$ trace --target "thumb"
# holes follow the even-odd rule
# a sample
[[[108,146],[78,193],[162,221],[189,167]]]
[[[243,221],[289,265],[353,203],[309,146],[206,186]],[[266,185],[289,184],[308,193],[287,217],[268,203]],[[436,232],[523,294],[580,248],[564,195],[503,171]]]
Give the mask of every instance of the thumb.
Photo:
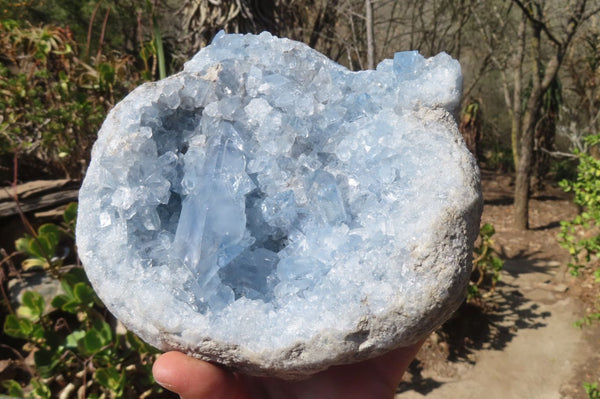
[[[176,352],[167,352],[159,357],[153,365],[153,374],[156,382],[165,388],[180,395],[182,399],[199,399],[203,398],[218,399],[229,399],[234,398],[238,383],[234,375],[218,367],[207,362],[192,358],[182,353]]]

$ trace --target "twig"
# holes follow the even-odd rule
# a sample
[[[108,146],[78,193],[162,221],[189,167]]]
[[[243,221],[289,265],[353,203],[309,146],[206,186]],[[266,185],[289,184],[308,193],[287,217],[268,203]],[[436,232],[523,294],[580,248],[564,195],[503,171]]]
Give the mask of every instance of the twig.
[[[91,15],[88,27],[87,39],[84,59],[89,60],[89,52],[91,44],[91,39],[93,23],[95,19],[95,17],[100,5],[101,5],[101,1],[98,1]]]
[[[1,266],[5,263],[11,263],[11,258],[12,258],[18,255],[23,254],[19,251],[16,251],[8,255],[4,249],[5,248],[0,248],[0,255],[4,256],[0,262],[0,266]]]
[[[41,244],[38,238],[38,234],[29,221],[25,215],[22,209],[19,201],[17,188],[18,174],[18,151],[16,151],[13,160],[13,181],[11,184],[13,191],[13,198],[17,211],[22,222],[30,233],[32,237],[37,244],[43,257],[48,263],[50,270],[55,277],[58,277],[57,271],[52,267],[52,260],[49,254],[47,254],[44,248]]]
[[[546,23],[540,19],[536,18],[531,11],[522,1],[518,0],[513,0],[513,3],[517,5],[521,9],[523,13],[533,24],[538,26],[547,36],[549,40],[559,47],[563,47],[564,43],[559,40],[554,35],[549,29]]]
[[[548,154],[549,155],[556,158],[566,158],[577,159],[578,155],[572,153],[568,153],[559,151],[551,151],[544,148],[540,148],[541,151]]]
[[[20,205],[18,197],[17,185],[18,179],[18,151],[16,151],[13,160],[13,180],[11,184],[13,191],[13,199],[21,220],[26,227],[32,235],[33,237],[37,239],[37,233],[24,214]]]
[[[8,345],[4,344],[0,344],[0,347],[3,348],[7,349],[14,353],[19,359],[23,364],[31,376],[37,376],[37,373],[27,364],[26,359],[22,356],[20,352],[14,348]]]
[[[10,313],[10,314],[15,315],[15,312],[10,303],[10,301],[6,292],[4,288],[4,283],[5,279],[8,280],[5,273],[3,268],[0,268],[0,290],[2,294],[3,299]]]
[[[104,43],[105,33],[109,15],[111,8],[111,6],[109,6],[106,11],[102,26],[100,39],[99,40],[99,46],[98,51],[96,57],[96,66],[98,63],[102,53],[102,47]]]

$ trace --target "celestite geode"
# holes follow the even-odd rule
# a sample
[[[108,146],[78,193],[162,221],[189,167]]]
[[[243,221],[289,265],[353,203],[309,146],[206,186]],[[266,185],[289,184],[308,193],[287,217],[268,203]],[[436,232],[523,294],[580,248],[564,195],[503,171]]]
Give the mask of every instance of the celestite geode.
[[[471,270],[470,255],[479,224],[481,201],[477,166],[464,145],[451,114],[460,100],[461,76],[459,63],[444,53],[426,60],[416,52],[398,53],[371,71],[351,72],[303,44],[264,33],[260,35],[220,35],[185,65],[184,72],[137,88],[111,111],[100,131],[80,194],[77,234],[79,253],[93,286],[108,308],[128,327],[161,350],[176,349],[250,374],[296,378],[312,374],[331,365],[359,361],[417,341],[445,320],[462,301]]]

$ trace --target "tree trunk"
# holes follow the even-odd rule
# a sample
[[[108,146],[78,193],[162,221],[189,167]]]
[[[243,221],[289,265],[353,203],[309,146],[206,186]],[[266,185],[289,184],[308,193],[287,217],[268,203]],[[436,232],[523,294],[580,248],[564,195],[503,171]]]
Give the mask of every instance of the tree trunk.
[[[530,42],[532,59],[532,63],[531,67],[532,71],[532,84],[531,93],[527,103],[520,128],[521,135],[518,148],[519,152],[518,161],[516,167],[515,196],[514,194],[514,223],[515,227],[521,230],[525,230],[529,228],[528,212],[529,208],[530,184],[533,161],[535,128],[540,113],[541,101],[545,90],[542,86],[541,65],[541,50],[540,46],[541,36],[541,27],[539,24],[531,23],[532,33]]]
[[[551,160],[549,153],[553,149],[556,133],[556,124],[559,109],[557,107],[546,111],[543,106],[541,118],[536,127],[534,143],[534,160],[532,174],[532,189],[534,192],[543,190],[548,173],[550,172]],[[544,98],[547,98],[548,92],[547,92]]]
[[[571,13],[567,14],[568,21],[565,34],[561,37],[556,36],[550,27],[544,20],[543,7],[541,2],[532,1],[512,0],[518,7],[526,18],[532,30],[532,34],[530,43],[532,52],[532,68],[531,72],[532,86],[531,93],[520,124],[515,124],[516,109],[521,110],[520,105],[522,100],[515,95],[513,105],[513,133],[517,133],[516,138],[518,145],[514,146],[517,157],[516,168],[516,178],[514,198],[514,226],[519,229],[525,229],[529,228],[528,217],[528,204],[530,189],[530,181],[533,163],[534,141],[536,126],[541,112],[542,98],[557,75],[564,56],[578,28],[583,21],[593,15],[599,13],[600,9],[596,9],[590,15],[585,16],[587,0],[578,0]],[[541,39],[542,31],[554,48],[554,53],[542,69],[542,60]],[[521,80],[515,80],[515,94],[520,87]],[[520,130],[514,127],[520,125]]]
[[[550,85],[557,75],[562,57],[563,49],[559,47],[556,54],[547,64],[545,69],[542,73],[541,25],[533,23],[531,40],[532,60],[532,84],[531,93],[526,106],[522,121],[519,151],[519,159],[517,164],[514,200],[514,225],[517,229],[524,230],[529,228],[528,207],[530,192],[530,185],[533,163],[535,130],[541,111],[543,98]]]
[[[526,45],[526,34],[527,18],[524,14],[518,28],[518,39],[519,43],[517,50],[515,61],[516,63],[515,67],[513,95],[512,102],[506,104],[510,106],[509,113],[511,117],[511,144],[514,166],[517,171],[520,160],[520,152],[519,143],[521,142],[522,128],[522,118],[523,114],[522,105],[522,81],[524,57]]]
[[[338,0],[327,0],[319,12],[314,22],[308,43],[311,48],[317,48],[317,43],[321,40],[327,43],[325,47],[325,54],[330,56],[331,50],[331,43],[335,33],[335,27],[337,19],[337,14]]]
[[[517,165],[514,198],[514,224],[517,229],[524,230],[529,228],[528,212],[529,208],[530,181],[532,168],[534,143],[535,126],[541,103],[541,99],[539,91],[537,93],[533,93],[528,104],[523,120],[521,142],[519,150],[519,161]]]
[[[365,0],[365,5],[366,9],[365,15],[366,25],[367,47],[367,69],[375,69],[375,51],[374,34],[373,7],[372,0]]]

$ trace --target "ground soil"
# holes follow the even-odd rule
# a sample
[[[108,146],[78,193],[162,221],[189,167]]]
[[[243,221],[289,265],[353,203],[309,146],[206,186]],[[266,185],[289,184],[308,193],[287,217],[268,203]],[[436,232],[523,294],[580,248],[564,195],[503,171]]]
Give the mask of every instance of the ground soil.
[[[569,254],[558,245],[557,237],[561,220],[569,220],[578,213],[571,198],[559,188],[550,184],[530,201],[530,231],[516,231],[512,225],[512,199],[513,181],[512,176],[483,171],[483,186],[485,203],[482,223],[489,222],[495,227],[494,246],[505,261],[502,279],[493,294],[483,302],[483,306],[469,305],[463,306],[454,318],[429,337],[398,390],[397,399],[436,398],[472,398],[583,399],[588,397],[583,388],[583,382],[600,382],[600,324],[578,329],[573,324],[593,307],[599,289],[590,275],[574,278],[567,270]]]

